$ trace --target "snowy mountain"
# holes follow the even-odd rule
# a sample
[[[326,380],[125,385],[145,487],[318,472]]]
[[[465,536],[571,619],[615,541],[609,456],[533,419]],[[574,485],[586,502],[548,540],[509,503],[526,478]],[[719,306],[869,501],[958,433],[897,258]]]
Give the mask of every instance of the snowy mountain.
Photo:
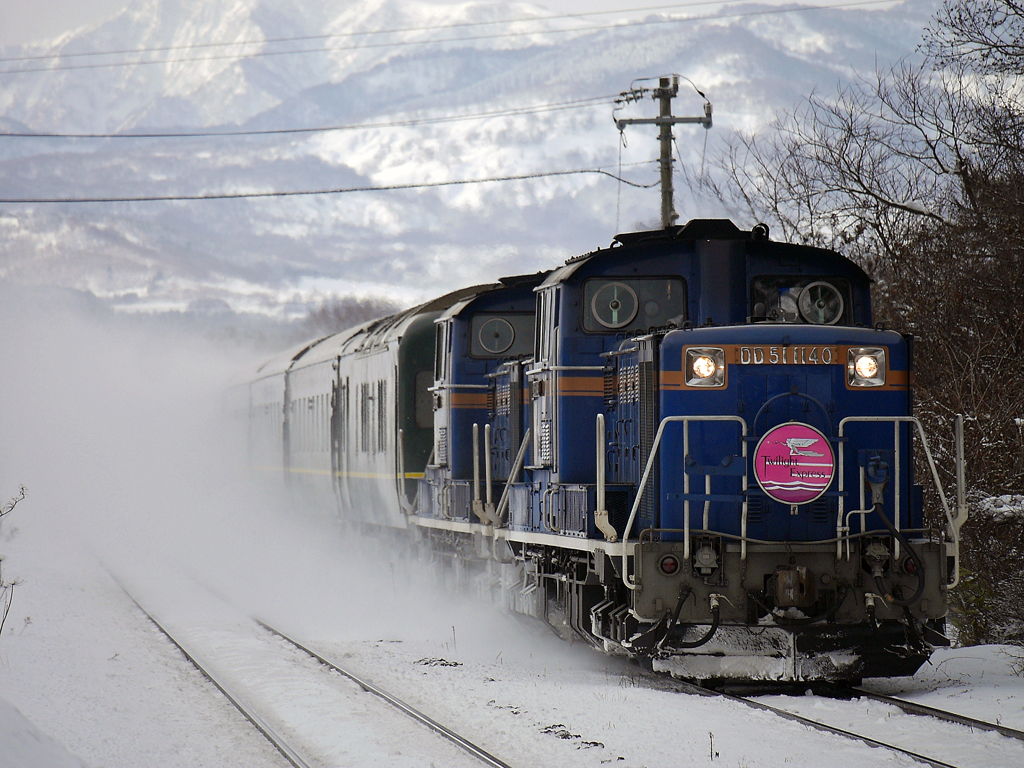
[[[698,164],[730,130],[756,128],[804,96],[911,54],[935,4],[932,0],[841,10],[813,10],[755,5],[725,6],[719,18],[679,21],[700,8],[636,16],[616,28],[605,17],[555,18],[539,5],[512,2],[441,5],[411,0],[362,0],[337,6],[318,0],[138,0],[106,22],[54,41],[48,48],[0,50],[0,133],[116,133],[269,130],[377,124],[356,130],[227,137],[82,139],[0,137],[0,198],[7,200],[195,195],[407,185],[601,167],[615,174],[621,157],[610,100],[637,79],[677,72],[692,80],[715,105],[715,128],[678,127],[675,134],[683,162]],[[297,314],[328,294],[386,295],[407,302],[465,283],[549,267],[568,256],[607,243],[615,232],[657,222],[658,195],[591,174],[409,190],[213,201],[52,204],[0,203],[0,279],[14,285],[58,286],[88,291],[119,309],[154,310],[221,308],[278,315]],[[632,126],[621,154],[622,176],[644,185],[656,180],[654,131]],[[379,125],[595,98],[608,98],[572,108],[417,125]],[[676,202],[682,218],[728,213],[682,192]],[[702,114],[704,101],[684,83],[674,107],[677,114]],[[656,107],[648,99],[622,114],[652,116]]]

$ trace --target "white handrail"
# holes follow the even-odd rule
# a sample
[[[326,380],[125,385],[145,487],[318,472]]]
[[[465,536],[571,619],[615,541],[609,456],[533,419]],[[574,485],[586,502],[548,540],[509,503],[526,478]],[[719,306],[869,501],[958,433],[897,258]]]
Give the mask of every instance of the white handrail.
[[[689,455],[689,422],[734,422],[740,424],[742,432],[741,436],[742,456],[745,466],[747,457],[747,424],[742,417],[729,415],[711,416],[687,416],[669,416],[662,419],[652,446],[622,538],[623,542],[627,542],[630,533],[658,453],[665,427],[668,423],[681,422],[684,426],[684,457]],[[743,497],[741,529],[743,536],[741,558],[746,559],[746,540],[747,506],[746,493],[748,481],[746,470],[742,476]],[[684,501],[684,560],[688,561],[690,554],[690,502],[687,497]],[[630,579],[626,562],[627,555],[624,550],[622,556],[622,577],[624,585],[633,591],[636,587],[636,583]],[[689,496],[689,474],[684,471],[684,495]]]
[[[524,435],[523,440],[512,467],[500,500],[495,516],[498,525],[504,524],[509,502],[511,485],[515,480],[522,468],[531,433],[531,429],[527,428]]]
[[[493,502],[492,477],[491,438],[491,425],[487,424],[484,428],[484,454],[486,458],[485,467],[485,513],[493,520],[495,520],[494,514],[495,508]]]
[[[473,475],[474,502],[478,504],[481,500],[480,487],[480,465],[479,424],[474,422],[472,426]]]
[[[863,422],[873,423],[891,421],[895,423],[896,437],[895,451],[897,475],[898,480],[899,457],[900,453],[898,434],[898,423],[911,423],[915,425],[923,447],[943,511],[948,524],[948,531],[952,540],[954,563],[954,576],[952,581],[947,584],[948,589],[957,586],[959,582],[959,530],[960,524],[959,515],[955,520],[952,514],[922,425],[917,417],[909,416],[855,416],[842,419],[839,424],[838,435],[842,439],[846,423]],[[839,485],[839,507],[841,516],[843,507],[843,498],[842,494],[844,473],[840,470]],[[839,464],[842,468],[845,442],[840,438],[839,445]],[[899,523],[898,495],[895,512],[897,530]],[[958,467],[958,495],[962,487],[959,480],[963,469]],[[961,456],[957,455],[957,463],[961,464]]]
[[[608,542],[617,542],[618,534],[610,523],[608,512],[606,508],[606,460],[605,437],[605,419],[604,414],[598,413],[596,419],[596,507],[594,515],[595,526],[599,529]]]
[[[404,457],[404,430],[399,428],[397,438],[398,466],[398,480],[399,502],[404,514],[408,516],[412,513],[412,505],[409,501],[405,490],[406,482],[406,477]]]

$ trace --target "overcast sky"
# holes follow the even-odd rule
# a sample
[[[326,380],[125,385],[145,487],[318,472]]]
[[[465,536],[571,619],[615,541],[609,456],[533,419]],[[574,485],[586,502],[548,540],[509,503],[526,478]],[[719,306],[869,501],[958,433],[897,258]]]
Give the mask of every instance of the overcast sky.
[[[102,21],[129,4],[129,0],[0,0],[0,45],[21,45],[51,39],[63,33]],[[644,8],[672,5],[672,0],[534,0],[534,4],[557,13]],[[425,0],[440,4],[463,3],[467,0]],[[709,6],[701,6],[692,12],[707,12]],[[681,0],[680,5],[695,4],[695,0]],[[784,0],[767,0],[768,4]]]

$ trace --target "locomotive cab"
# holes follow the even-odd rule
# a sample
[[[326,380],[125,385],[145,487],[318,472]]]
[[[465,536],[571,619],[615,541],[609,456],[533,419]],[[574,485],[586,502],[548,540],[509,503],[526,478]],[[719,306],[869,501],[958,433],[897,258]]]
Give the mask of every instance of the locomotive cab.
[[[511,603],[607,650],[654,657],[655,665],[689,678],[839,679],[911,674],[929,657],[931,644],[942,644],[950,554],[955,554],[956,524],[939,486],[944,513],[925,521],[922,488],[914,482],[913,468],[924,439],[911,400],[912,338],[872,327],[869,276],[835,251],[771,242],[762,226],[746,233],[727,221],[711,220],[656,232],[619,235],[614,247],[571,260],[539,286],[535,359],[528,373],[531,462],[509,484],[508,540],[531,598],[513,597]]]
[[[634,643],[654,626],[670,627],[658,640],[662,653],[673,647],[689,651],[660,663],[683,677],[713,677],[724,674],[710,657],[725,654],[741,664],[746,651],[714,637],[719,624],[759,626],[764,640],[783,650],[765,659],[764,675],[776,679],[855,678],[865,675],[911,675],[930,655],[929,643],[942,644],[948,574],[944,530],[925,527],[921,489],[912,479],[916,431],[910,387],[913,339],[870,326],[869,278],[858,268],[835,253],[771,243],[763,239],[732,240],[697,249],[700,271],[712,270],[715,257],[743,290],[700,294],[702,324],[632,339],[614,359],[610,379],[617,382],[608,423],[638,423],[634,440],[611,448],[613,466],[628,465],[630,449],[648,458],[624,537],[639,536],[631,601],[635,638],[620,633],[624,644]],[[737,318],[742,310],[744,321],[718,326],[713,317]],[[594,625],[609,627],[603,615]]]
[[[433,407],[434,449],[419,488],[417,512],[424,517],[494,525],[494,484],[507,479],[495,457],[507,456],[516,437],[509,433],[507,424],[491,425],[495,410],[495,382],[502,372],[533,353],[535,302],[533,290],[546,275],[503,278],[501,283],[453,305],[436,320],[434,382],[430,390]]]

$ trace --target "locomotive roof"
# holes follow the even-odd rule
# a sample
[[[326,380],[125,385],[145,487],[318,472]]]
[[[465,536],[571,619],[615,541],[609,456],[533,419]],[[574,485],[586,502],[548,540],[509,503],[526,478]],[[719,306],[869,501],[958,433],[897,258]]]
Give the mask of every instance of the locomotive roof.
[[[440,312],[466,297],[474,297],[480,293],[502,287],[497,283],[462,288],[401,312],[372,320],[313,341],[308,341],[286,350],[265,363],[257,371],[259,378],[281,373],[291,369],[297,365],[302,366],[318,363],[341,355],[370,350],[400,338],[414,321],[419,317]]]
[[[770,241],[768,226],[760,223],[750,230],[740,230],[730,219],[694,219],[683,225],[656,230],[622,233],[615,236],[611,246],[568,259],[564,265],[552,271],[537,290],[566,281],[576,270],[596,257],[616,252],[620,249],[648,245],[715,240],[740,240],[756,242],[768,252],[796,255],[801,254],[836,271],[846,273],[867,280],[871,279],[859,266],[838,252],[817,247]]]
[[[257,370],[257,378],[261,378],[282,373],[290,368],[293,362],[303,355],[308,349],[320,340],[313,341],[307,341],[286,350],[274,356],[262,364]]]
[[[524,287],[529,288],[539,286],[551,271],[542,271],[533,274],[505,277],[499,279],[499,283],[486,286],[478,286],[481,290],[454,303],[438,318],[436,322],[457,316],[465,309],[478,299],[494,291]]]

